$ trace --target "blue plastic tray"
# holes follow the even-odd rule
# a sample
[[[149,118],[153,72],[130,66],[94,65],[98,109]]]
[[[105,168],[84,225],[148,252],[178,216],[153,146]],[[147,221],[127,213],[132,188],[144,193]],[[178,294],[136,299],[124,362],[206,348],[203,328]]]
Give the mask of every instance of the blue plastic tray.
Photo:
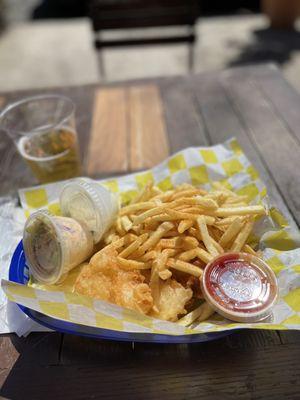
[[[204,342],[214,340],[230,334],[228,331],[224,332],[204,334],[180,335],[176,336],[160,334],[119,332],[114,330],[109,330],[77,324],[59,320],[45,315],[20,305],[18,306],[25,314],[38,323],[51,329],[60,332],[103,339],[107,339],[121,341],[151,342],[156,343],[183,343]],[[24,253],[22,240],[18,245],[13,255],[10,266],[9,275],[9,280],[22,284],[27,284],[29,277],[29,272]]]

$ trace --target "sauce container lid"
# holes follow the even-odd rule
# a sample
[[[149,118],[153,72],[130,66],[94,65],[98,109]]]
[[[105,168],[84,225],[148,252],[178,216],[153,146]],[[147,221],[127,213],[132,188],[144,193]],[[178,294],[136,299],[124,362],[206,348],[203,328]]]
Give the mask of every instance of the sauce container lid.
[[[256,256],[245,253],[228,253],[220,256],[211,261],[205,268],[201,282],[202,291],[205,298],[210,305],[221,315],[231,320],[241,322],[254,322],[261,321],[268,317],[272,312],[272,308],[276,301],[278,296],[278,286],[275,274],[269,266],[262,260]]]
[[[32,214],[26,221],[23,234],[23,244],[27,262],[32,275],[39,281],[50,284],[59,278],[62,261],[62,253],[59,240],[50,240],[53,238],[59,238],[59,234],[52,219],[53,214],[46,210],[39,210]],[[41,262],[35,253],[41,249],[41,242],[45,242],[49,249],[46,256]],[[34,238],[38,238],[39,242],[35,245]]]
[[[78,178],[65,185],[60,195],[60,204],[62,215],[72,218],[81,223],[85,224],[92,235],[95,244],[99,242],[104,234],[110,227],[114,221],[119,208],[118,201],[116,195],[108,190],[100,184],[90,179],[84,178]]]
[[[81,225],[78,221],[67,217],[56,216],[46,210],[39,210],[32,214],[26,221],[23,234],[23,243],[26,260],[32,276],[40,282],[47,284],[53,284],[60,280],[63,275],[69,272],[69,270],[75,267],[91,255],[94,246],[91,234],[86,227]]]

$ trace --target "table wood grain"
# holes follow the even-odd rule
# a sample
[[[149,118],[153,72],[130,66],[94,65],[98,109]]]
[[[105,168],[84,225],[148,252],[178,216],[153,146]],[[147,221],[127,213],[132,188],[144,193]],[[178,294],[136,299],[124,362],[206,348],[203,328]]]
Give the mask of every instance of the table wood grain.
[[[300,227],[300,96],[283,78],[278,69],[272,65],[261,65],[184,77],[160,78],[117,83],[10,93],[0,93],[2,106],[21,97],[38,93],[62,93],[72,98],[77,108],[76,114],[81,153],[86,173],[93,177],[107,176],[148,168],[159,162],[169,154],[189,146],[211,145],[236,136],[248,157],[259,171],[272,199],[289,218],[291,225]],[[20,339],[15,335],[1,335],[0,340],[0,368],[1,396],[11,399],[67,399],[121,398],[140,399],[295,399],[300,399],[300,336],[298,332],[260,331],[249,330],[237,332],[213,342],[187,345],[167,345],[103,341],[57,333],[36,333]],[[34,184],[34,179],[8,138],[1,134],[0,143],[0,194],[15,196],[18,188]]]

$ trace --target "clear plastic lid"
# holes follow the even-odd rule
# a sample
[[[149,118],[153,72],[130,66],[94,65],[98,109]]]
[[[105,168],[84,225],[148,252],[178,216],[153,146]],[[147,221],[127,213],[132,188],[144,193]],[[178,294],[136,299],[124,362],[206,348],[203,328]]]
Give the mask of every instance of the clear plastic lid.
[[[40,282],[48,284],[52,284],[57,282],[73,268],[88,258],[92,253],[94,245],[92,236],[87,228],[74,219],[66,217],[57,216],[53,215],[45,210],[41,210],[32,214],[26,222],[23,235],[23,242],[26,258],[31,274]]]
[[[92,234],[93,238],[95,244],[99,242],[104,233],[107,231],[114,221],[119,208],[117,197],[103,186],[97,182],[84,178],[78,178],[65,185],[60,196],[60,203],[62,215],[72,218],[86,225],[88,229]]]
[[[262,260],[255,256],[245,253],[229,253],[218,257],[206,266],[201,284],[204,297],[213,308],[220,314],[229,319],[240,322],[253,322],[260,321],[268,317],[272,312],[272,308],[278,296],[278,287],[276,277],[271,268]]]

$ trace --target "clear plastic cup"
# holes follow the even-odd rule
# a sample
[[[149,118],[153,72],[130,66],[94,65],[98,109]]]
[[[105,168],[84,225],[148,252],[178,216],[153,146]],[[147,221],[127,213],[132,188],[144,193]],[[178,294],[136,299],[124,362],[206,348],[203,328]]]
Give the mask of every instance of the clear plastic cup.
[[[69,98],[59,95],[41,95],[23,99],[7,106],[0,114],[0,130],[5,132],[14,142],[19,152],[39,182],[44,183],[67,179],[82,175],[82,171],[78,146],[78,140],[75,125],[75,105]]]

